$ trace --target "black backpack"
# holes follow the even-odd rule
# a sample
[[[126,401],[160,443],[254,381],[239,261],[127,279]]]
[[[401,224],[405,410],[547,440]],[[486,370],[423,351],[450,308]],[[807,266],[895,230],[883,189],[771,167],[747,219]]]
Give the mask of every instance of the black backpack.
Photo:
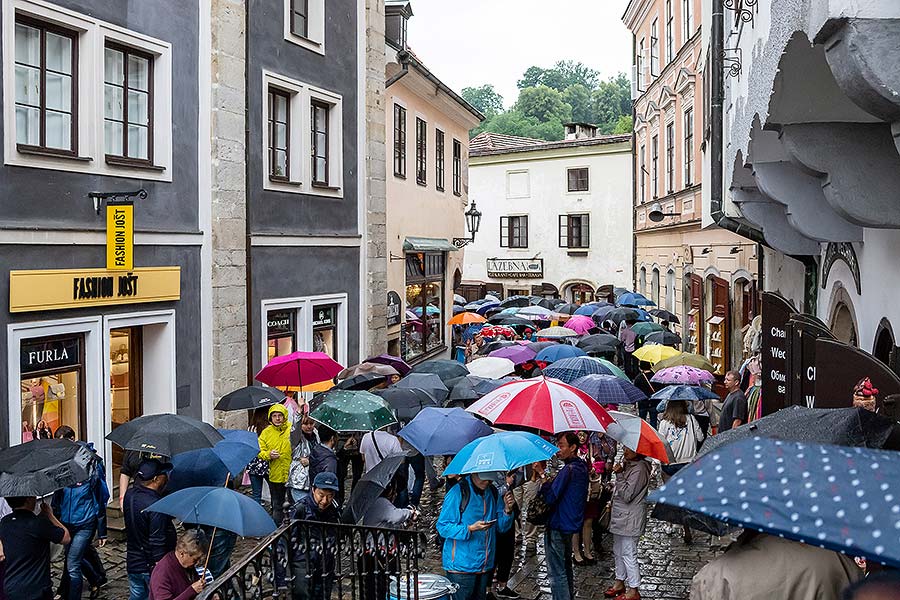
[[[459,507],[460,516],[463,515],[469,503],[471,496],[471,485],[467,477],[459,480],[454,484],[449,486],[445,492],[445,498],[447,492],[455,486],[460,486],[460,493],[461,495]],[[436,526],[437,520],[435,520],[434,529],[434,533],[435,545],[438,550],[442,550],[445,540],[437,530]],[[487,487],[486,492],[491,494],[494,499],[495,508],[498,500],[498,491],[493,484]]]

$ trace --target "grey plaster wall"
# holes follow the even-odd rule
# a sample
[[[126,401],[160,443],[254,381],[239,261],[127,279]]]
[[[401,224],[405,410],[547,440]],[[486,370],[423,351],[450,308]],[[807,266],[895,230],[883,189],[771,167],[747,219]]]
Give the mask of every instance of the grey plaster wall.
[[[55,227],[103,230],[106,222],[96,217],[87,193],[93,190],[131,190],[143,187],[149,192],[149,199],[136,202],[135,213],[136,228],[141,231],[164,231],[193,232],[198,230],[197,173],[198,34],[199,24],[199,2],[180,0],[54,0],[55,4],[172,43],[173,97],[172,107],[173,163],[172,183],[17,167],[0,166],[0,222],[1,226]],[[102,98],[102,83],[80,80],[79,85],[96,85]],[[0,121],[0,135],[6,135],[3,126]],[[103,160],[102,156],[94,156],[94,160]]]
[[[347,353],[348,364],[358,364],[359,332],[359,249],[355,247],[256,247],[251,249],[250,256],[252,264],[251,281],[251,344],[250,348],[253,374],[261,368],[260,355],[263,342],[260,338],[261,326],[261,300],[343,293],[348,294]]]
[[[4,341],[0,346],[0,364],[7,365],[8,351],[5,335],[8,324],[34,321],[136,312],[146,310],[175,309],[175,327],[177,355],[176,366],[176,381],[178,413],[201,418],[201,350],[200,343],[201,331],[199,293],[200,269],[200,247],[150,246],[137,246],[135,250],[135,267],[177,265],[181,267],[181,300],[176,302],[135,304],[12,314],[0,310],[0,331],[4,332]],[[5,245],[0,247],[0,298],[9,298],[9,269],[17,269],[86,268],[105,264],[105,246],[77,246]],[[0,401],[0,422],[9,423],[8,403]],[[8,372],[4,367],[0,372],[0,390],[8,390]],[[7,427],[0,427],[0,448],[9,444]]]
[[[250,41],[247,55],[248,95],[248,149],[249,229],[251,233],[281,233],[293,235],[357,234],[358,171],[357,134],[358,81],[357,0],[326,0],[325,42],[326,52],[324,56],[285,40],[283,32],[284,0],[248,0],[248,37]],[[283,75],[341,95],[343,99],[343,198],[339,199],[263,190],[264,164],[262,153],[263,100],[262,87],[262,69]]]

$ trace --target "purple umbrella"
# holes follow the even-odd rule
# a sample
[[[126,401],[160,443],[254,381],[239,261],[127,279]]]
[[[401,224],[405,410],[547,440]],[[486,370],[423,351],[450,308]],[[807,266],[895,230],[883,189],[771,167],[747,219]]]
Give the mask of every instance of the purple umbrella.
[[[395,368],[399,372],[402,377],[408,374],[411,368],[405,361],[398,357],[388,354],[382,354],[377,356],[366,359],[366,363],[374,363],[388,365]]]
[[[516,365],[531,361],[536,357],[536,352],[527,346],[525,346],[516,344],[516,345],[501,348],[490,353],[489,356],[509,359]]]
[[[653,375],[651,381],[656,383],[688,385],[700,385],[714,382],[714,376],[706,370],[684,365],[680,365],[662,369]]]

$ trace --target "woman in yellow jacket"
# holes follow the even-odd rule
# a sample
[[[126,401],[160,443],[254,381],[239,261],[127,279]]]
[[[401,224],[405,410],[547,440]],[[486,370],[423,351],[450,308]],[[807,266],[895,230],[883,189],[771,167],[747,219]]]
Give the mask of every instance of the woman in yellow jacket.
[[[283,507],[285,500],[286,486],[291,460],[290,424],[288,422],[288,412],[285,406],[281,404],[275,404],[268,410],[268,418],[270,425],[263,430],[259,437],[260,452],[258,456],[263,460],[269,461],[269,474],[267,479],[270,491],[272,504],[272,517],[279,526],[283,517]]]

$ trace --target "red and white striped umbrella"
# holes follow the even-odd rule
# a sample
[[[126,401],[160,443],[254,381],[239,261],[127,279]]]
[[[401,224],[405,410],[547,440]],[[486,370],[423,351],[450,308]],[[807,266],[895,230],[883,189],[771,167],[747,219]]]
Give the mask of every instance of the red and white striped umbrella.
[[[598,402],[582,391],[555,379],[541,377],[504,384],[465,409],[498,425],[517,425],[553,433],[582,430],[603,432],[614,420]]]
[[[656,459],[665,464],[674,462],[674,457],[671,447],[659,432],[638,416],[618,411],[609,411],[609,415],[615,418],[615,422],[607,428],[606,434],[633,451],[648,457]]]

